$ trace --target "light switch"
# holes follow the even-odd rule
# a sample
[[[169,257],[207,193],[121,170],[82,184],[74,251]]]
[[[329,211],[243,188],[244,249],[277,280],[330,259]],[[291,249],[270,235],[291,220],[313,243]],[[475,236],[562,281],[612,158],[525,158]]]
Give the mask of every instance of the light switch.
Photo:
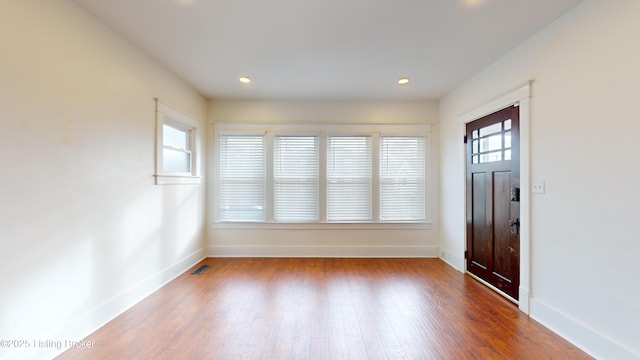
[[[543,181],[533,181],[532,184],[532,194],[544,194],[545,192],[545,182]]]

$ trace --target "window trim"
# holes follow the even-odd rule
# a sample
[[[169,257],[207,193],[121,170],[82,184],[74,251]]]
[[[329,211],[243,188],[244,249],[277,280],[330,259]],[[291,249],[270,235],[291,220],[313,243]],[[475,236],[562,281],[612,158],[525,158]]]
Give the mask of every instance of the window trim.
[[[387,229],[432,229],[432,175],[431,167],[432,149],[430,124],[285,124],[271,123],[267,124],[230,122],[213,122],[213,171],[216,175],[216,184],[214,188],[214,203],[212,214],[213,227],[223,229]],[[220,189],[218,176],[220,147],[219,135],[265,135],[267,139],[266,157],[267,161],[267,205],[265,222],[229,222],[221,221],[217,201]],[[279,135],[317,135],[320,139],[320,220],[316,222],[301,223],[275,222],[273,211],[273,138]],[[327,221],[326,175],[327,137],[332,136],[372,136],[372,202],[373,220],[368,222],[347,222]],[[425,221],[380,221],[379,212],[380,191],[379,183],[380,135],[387,136],[425,136]]]
[[[201,121],[195,117],[158,98],[155,98],[156,106],[156,146],[155,157],[156,161],[155,166],[155,185],[185,184],[196,185],[201,183],[200,168],[200,142],[199,138]],[[163,168],[163,150],[166,148],[173,148],[164,146],[163,128],[165,124],[178,130],[185,131],[188,137],[188,149],[185,151],[191,153],[191,171],[187,173],[166,172]]]

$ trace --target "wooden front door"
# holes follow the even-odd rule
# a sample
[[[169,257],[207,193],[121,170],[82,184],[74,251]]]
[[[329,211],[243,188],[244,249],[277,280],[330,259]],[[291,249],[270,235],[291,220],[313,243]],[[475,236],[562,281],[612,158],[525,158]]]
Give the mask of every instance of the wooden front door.
[[[513,299],[518,300],[520,254],[519,247],[519,217],[520,207],[519,190],[520,186],[519,171],[519,114],[518,107],[512,106],[466,124],[466,202],[467,250],[465,254],[467,263],[467,271],[485,281]]]

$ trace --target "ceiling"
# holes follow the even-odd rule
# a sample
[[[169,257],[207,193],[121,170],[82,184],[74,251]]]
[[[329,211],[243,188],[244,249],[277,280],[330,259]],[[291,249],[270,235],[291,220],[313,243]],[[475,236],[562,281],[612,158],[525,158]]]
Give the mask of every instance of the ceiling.
[[[228,99],[395,100],[437,99],[500,57],[577,4],[578,0],[267,0],[75,0],[107,25],[153,57],[209,98]],[[409,85],[397,85],[399,77],[410,77]],[[238,81],[239,76],[248,76],[253,80],[249,85]]]

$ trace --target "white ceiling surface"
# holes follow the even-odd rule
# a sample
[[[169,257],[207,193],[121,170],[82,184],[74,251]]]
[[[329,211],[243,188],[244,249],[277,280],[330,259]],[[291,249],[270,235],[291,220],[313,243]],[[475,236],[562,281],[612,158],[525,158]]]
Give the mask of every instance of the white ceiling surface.
[[[437,99],[500,57],[577,4],[579,0],[260,0],[75,0],[109,26],[177,74],[209,98],[238,99],[369,100]],[[395,80],[404,76],[411,77],[411,84],[404,86],[397,85]],[[253,80],[249,85],[238,82],[238,76],[247,75]]]

